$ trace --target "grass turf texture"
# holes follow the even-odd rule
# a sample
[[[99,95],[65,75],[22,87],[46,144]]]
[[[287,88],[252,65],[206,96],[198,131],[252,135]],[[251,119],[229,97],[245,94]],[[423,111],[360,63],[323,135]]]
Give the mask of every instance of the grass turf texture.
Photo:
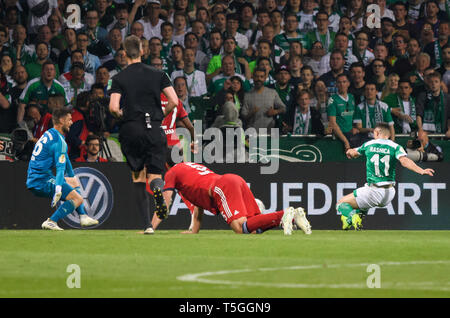
[[[0,230],[0,297],[162,297],[249,298],[334,297],[450,297],[450,255],[447,250],[450,245],[450,231],[314,231],[310,237],[297,230],[292,236],[284,236],[281,230],[273,230],[260,235],[237,235],[229,231],[202,231],[197,235],[184,235],[176,231],[159,231],[153,236],[140,235],[135,231],[89,230],[67,230],[63,232],[54,232],[38,230]],[[380,264],[381,289],[369,289],[366,284],[367,279],[373,272],[367,273],[367,264]],[[81,270],[81,288],[67,288],[66,281],[72,273],[66,271],[69,264],[78,264]],[[209,283],[194,281],[182,281],[178,277],[189,274],[232,270],[236,272],[209,275],[198,278],[221,282]]]

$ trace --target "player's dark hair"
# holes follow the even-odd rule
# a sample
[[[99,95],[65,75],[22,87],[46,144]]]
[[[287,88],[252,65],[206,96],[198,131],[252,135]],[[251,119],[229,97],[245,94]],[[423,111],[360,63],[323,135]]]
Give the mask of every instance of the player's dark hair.
[[[376,124],[375,129],[377,129],[377,128],[381,130],[382,134],[388,137],[390,137],[391,133],[390,131],[390,127],[388,123],[382,122]]]
[[[56,108],[52,113],[52,119],[53,125],[57,125],[60,121],[61,119],[65,117],[69,114],[71,114],[71,110],[67,108]]]
[[[173,151],[178,152],[178,156],[182,158],[183,158],[183,149],[175,145],[173,146],[169,146],[167,151],[166,160],[166,165],[170,168],[180,162],[175,162],[172,157],[172,153]]]

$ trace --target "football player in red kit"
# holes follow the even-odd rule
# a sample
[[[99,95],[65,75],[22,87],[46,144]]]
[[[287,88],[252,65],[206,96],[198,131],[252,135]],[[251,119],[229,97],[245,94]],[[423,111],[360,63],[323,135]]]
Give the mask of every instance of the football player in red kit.
[[[234,232],[239,234],[260,233],[272,228],[282,225],[286,235],[291,235],[294,223],[307,234],[311,234],[311,227],[305,215],[303,208],[296,208],[290,207],[283,210],[271,213],[262,214],[251,191],[243,178],[235,174],[229,174],[219,175],[200,164],[189,162],[183,162],[175,165],[165,174],[165,184],[163,194],[166,204],[170,206],[173,191],[177,190],[182,196],[195,205],[194,212],[194,220],[192,230],[182,233],[198,233],[200,229],[203,211],[207,210],[215,214],[220,213]]]

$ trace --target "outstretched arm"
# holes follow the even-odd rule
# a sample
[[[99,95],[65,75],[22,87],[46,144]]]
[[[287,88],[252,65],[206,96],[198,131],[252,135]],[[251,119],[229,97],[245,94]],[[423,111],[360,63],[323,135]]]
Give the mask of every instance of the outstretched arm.
[[[196,206],[194,207],[193,216],[193,222],[192,231],[185,231],[181,233],[183,234],[196,234],[199,232],[201,225],[203,215],[204,211],[203,209]]]
[[[350,145],[348,140],[344,134],[343,135],[342,131],[336,121],[336,116],[328,116],[329,121],[329,125],[332,129],[334,134],[343,142],[344,146],[344,150],[346,151],[350,149]]]
[[[361,154],[355,149],[357,148],[351,148],[346,151],[347,158],[351,159],[358,158]]]
[[[402,166],[408,169],[421,175],[426,175],[433,176],[435,172],[434,170],[429,168],[425,169],[422,169],[422,168],[415,164],[415,162],[405,156],[403,156],[399,158],[399,160]]]

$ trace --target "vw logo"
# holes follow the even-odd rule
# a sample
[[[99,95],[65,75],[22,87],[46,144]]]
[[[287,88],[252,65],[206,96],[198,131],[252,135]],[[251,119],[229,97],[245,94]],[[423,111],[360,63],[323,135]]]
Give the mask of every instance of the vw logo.
[[[99,225],[88,227],[93,228],[97,227],[108,219],[113,207],[114,198],[113,197],[113,190],[111,185],[107,178],[99,171],[90,167],[81,167],[73,170],[80,183],[80,191],[84,201],[83,203],[86,211],[89,216],[99,221]],[[66,216],[63,220],[65,223],[74,228],[81,228],[78,212],[74,211],[74,212]]]

